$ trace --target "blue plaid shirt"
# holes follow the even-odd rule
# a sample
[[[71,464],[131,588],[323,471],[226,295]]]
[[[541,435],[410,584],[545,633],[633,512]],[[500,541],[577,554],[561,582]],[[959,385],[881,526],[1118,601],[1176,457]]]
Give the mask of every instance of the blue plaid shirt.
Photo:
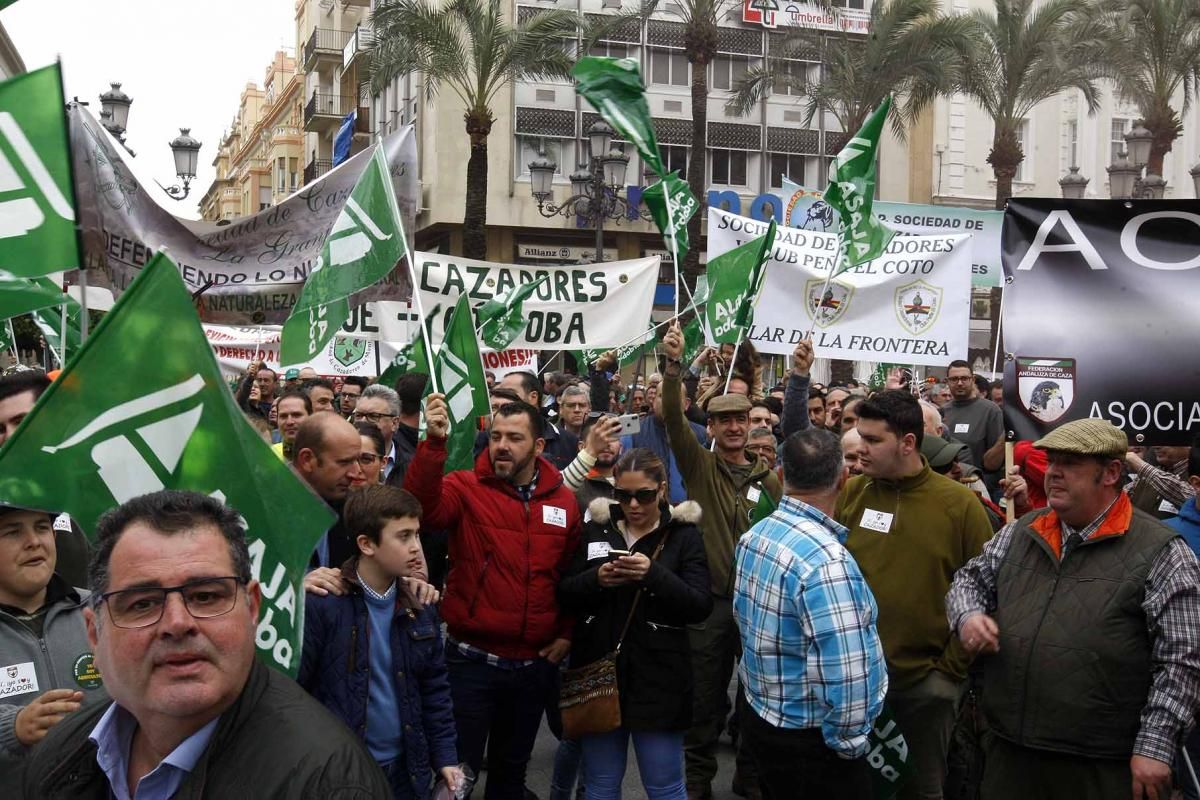
[[[736,577],[733,607],[744,650],[739,670],[749,704],[760,717],[777,728],[820,728],[825,744],[845,759],[867,754],[869,730],[881,710],[887,687],[886,665],[876,630],[877,609],[873,596],[853,559],[843,546],[848,530],[814,507],[786,496],[775,511],[742,536],[736,548]]]

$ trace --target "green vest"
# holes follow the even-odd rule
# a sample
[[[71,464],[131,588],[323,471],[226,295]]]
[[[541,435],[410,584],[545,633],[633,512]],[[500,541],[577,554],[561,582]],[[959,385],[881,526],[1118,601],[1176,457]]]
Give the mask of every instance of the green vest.
[[[1161,506],[1165,499],[1153,488],[1149,481],[1139,480],[1130,496],[1130,500],[1134,507],[1143,511],[1160,520],[1170,519],[1178,515],[1178,509],[1174,512],[1164,511]]]
[[[1178,534],[1137,509],[1125,534],[1091,539],[1072,548],[1061,562],[1029,523],[1049,511],[1042,509],[1021,518],[996,577],[1000,652],[986,658],[983,705],[995,733],[1020,746],[1092,757],[1129,759],[1152,681],[1151,643],[1142,606],[1147,576],[1160,552]]]

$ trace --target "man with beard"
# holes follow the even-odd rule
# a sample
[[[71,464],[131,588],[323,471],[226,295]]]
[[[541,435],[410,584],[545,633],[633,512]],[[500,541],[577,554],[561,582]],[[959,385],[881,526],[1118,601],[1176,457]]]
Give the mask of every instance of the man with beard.
[[[523,800],[526,767],[536,738],[547,694],[552,691],[559,663],[569,653],[571,621],[560,612],[556,592],[562,572],[578,547],[581,519],[576,500],[553,464],[542,456],[544,421],[537,407],[524,402],[507,403],[496,410],[488,434],[488,448],[477,457],[473,469],[454,471],[444,477],[449,421],[444,395],[434,393],[426,402],[427,439],[419,444],[404,485],[422,504],[425,526],[449,530],[450,567],[441,612],[447,626],[446,659],[450,677],[459,756],[478,773],[487,749],[488,773],[487,797],[493,800]]]
[[[693,724],[684,741],[688,797],[703,800],[712,796],[711,782],[717,771],[716,746],[727,708],[727,692],[741,640],[732,613],[735,543],[750,526],[751,515],[764,491],[777,503],[782,495],[782,483],[764,460],[746,449],[751,401],[739,393],[716,396],[708,404],[710,433],[715,441],[715,451],[706,450],[696,441],[683,415],[681,388],[683,336],[677,321],[672,323],[661,344],[668,360],[660,393],[669,441],[690,499],[697,501],[704,511],[701,527],[710,572],[714,609],[705,624],[689,630],[695,688]],[[748,754],[738,753],[738,771],[752,792],[758,789]]]
[[[947,433],[967,445],[970,450],[972,463],[980,469],[990,489],[996,486],[1002,474],[1005,455],[1005,437],[1003,413],[997,405],[979,394],[972,369],[966,361],[958,360],[950,364],[946,374],[953,401],[943,409],[943,419]]]
[[[623,451],[621,440],[618,435],[620,424],[615,414],[587,416],[580,437],[580,455],[563,473],[566,485],[574,490],[580,511],[587,517],[587,509],[591,502],[598,497],[613,498],[613,468]]]

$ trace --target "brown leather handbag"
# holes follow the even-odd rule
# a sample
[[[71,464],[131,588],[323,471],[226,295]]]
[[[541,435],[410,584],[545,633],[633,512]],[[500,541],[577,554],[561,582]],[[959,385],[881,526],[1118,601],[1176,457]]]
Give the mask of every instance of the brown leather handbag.
[[[638,589],[615,649],[598,660],[578,668],[563,670],[559,703],[564,738],[575,739],[585,735],[608,733],[622,726],[616,667],[617,657],[632,621],[644,589]],[[650,560],[656,561],[667,540],[669,529],[664,534]]]

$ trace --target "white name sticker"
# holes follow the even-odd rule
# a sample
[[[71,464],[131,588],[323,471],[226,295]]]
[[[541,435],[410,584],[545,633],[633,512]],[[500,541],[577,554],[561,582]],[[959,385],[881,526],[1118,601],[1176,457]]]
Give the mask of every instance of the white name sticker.
[[[860,527],[882,533],[888,533],[890,530],[894,514],[875,510],[869,508],[864,510],[860,523]]]
[[[587,548],[587,560],[591,560],[599,558],[603,558],[607,559],[611,549],[609,543],[605,542],[590,542]]]
[[[56,517],[53,523],[53,529],[57,531],[71,531],[71,519],[69,515],[65,513],[63,513]]]
[[[1163,499],[1158,506],[1158,511],[1163,513],[1178,514],[1179,512],[1179,508],[1167,500]]]
[[[553,506],[543,506],[543,523],[563,528],[567,528],[567,517],[566,510],[562,508]]]
[[[40,691],[33,661],[16,664],[0,667],[0,698],[6,698]]]
[[[957,434],[961,433],[964,434],[969,432],[969,423],[956,423],[953,432]]]
[[[756,486],[747,486],[746,496],[750,503],[757,504],[761,496],[761,489]]]

